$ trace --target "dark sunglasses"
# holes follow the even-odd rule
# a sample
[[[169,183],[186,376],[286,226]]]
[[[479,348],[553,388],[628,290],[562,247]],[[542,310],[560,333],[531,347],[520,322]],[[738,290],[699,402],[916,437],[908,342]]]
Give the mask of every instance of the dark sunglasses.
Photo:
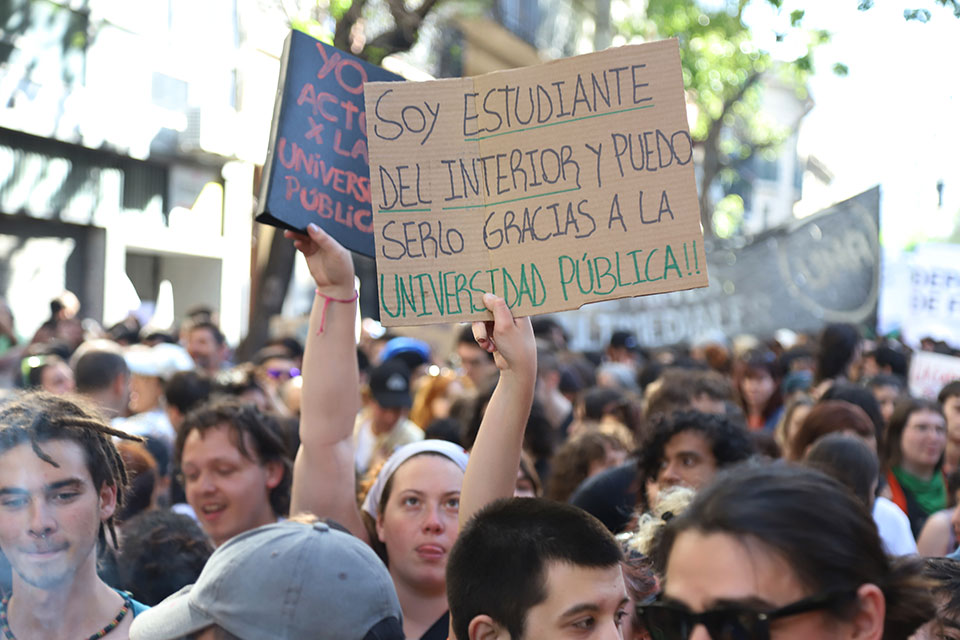
[[[813,611],[831,608],[856,597],[856,591],[830,591],[802,599],[771,611],[762,612],[738,607],[727,606],[696,613],[692,612],[682,604],[659,600],[638,607],[638,612],[653,640],[688,640],[696,626],[703,624],[712,640],[769,640],[769,629],[772,622],[778,619]]]

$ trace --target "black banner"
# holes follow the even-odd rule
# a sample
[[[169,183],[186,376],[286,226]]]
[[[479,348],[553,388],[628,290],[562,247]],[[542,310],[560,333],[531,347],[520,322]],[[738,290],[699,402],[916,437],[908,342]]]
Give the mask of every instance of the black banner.
[[[605,347],[613,330],[624,329],[634,332],[640,345],[653,347],[693,341],[719,333],[729,338],[744,333],[766,338],[781,328],[815,333],[827,322],[847,322],[875,327],[880,277],[879,215],[880,189],[876,187],[785,227],[766,232],[741,248],[722,248],[707,252],[709,288],[599,303],[556,316],[571,334],[573,349],[599,349]]]

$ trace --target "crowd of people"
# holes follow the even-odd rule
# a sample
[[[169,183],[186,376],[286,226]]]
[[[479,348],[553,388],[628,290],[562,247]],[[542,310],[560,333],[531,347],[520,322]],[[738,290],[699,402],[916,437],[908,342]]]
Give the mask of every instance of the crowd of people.
[[[561,325],[549,317],[514,318],[503,298],[484,296],[491,320],[454,329],[449,356],[414,338],[385,333],[356,338],[357,297],[350,253],[313,225],[305,236],[288,232],[318,286],[305,344],[289,337],[273,340],[246,362],[235,362],[212,312],[200,309],[175,332],[140,329],[132,319],[102,332],[82,320],[75,301],[66,296],[51,304],[51,317],[30,341],[14,335],[11,310],[0,305],[0,632],[10,638],[142,640],[317,638],[401,640],[782,638],[919,639],[957,637],[960,627],[960,380],[948,382],[935,400],[911,397],[905,385],[911,351],[894,339],[867,340],[857,327],[830,323],[815,335],[719,338],[665,348],[645,348],[628,331],[615,332],[603,353],[573,352]]]

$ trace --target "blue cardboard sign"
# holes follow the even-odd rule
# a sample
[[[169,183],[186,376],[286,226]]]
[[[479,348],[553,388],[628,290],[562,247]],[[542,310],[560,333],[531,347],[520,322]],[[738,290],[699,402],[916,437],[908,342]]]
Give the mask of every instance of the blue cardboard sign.
[[[256,221],[303,233],[309,223],[318,224],[350,250],[372,257],[374,253],[373,226],[363,86],[367,81],[399,81],[401,77],[321,42],[302,32],[292,31],[285,42],[267,159],[265,163]]]

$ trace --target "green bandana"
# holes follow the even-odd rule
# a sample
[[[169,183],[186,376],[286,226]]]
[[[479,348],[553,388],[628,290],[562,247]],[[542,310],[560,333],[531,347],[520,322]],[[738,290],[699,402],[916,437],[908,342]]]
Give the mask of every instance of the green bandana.
[[[893,470],[894,475],[906,493],[910,494],[926,514],[931,514],[947,507],[946,487],[942,475],[938,468],[929,480],[923,480],[897,466]]]

